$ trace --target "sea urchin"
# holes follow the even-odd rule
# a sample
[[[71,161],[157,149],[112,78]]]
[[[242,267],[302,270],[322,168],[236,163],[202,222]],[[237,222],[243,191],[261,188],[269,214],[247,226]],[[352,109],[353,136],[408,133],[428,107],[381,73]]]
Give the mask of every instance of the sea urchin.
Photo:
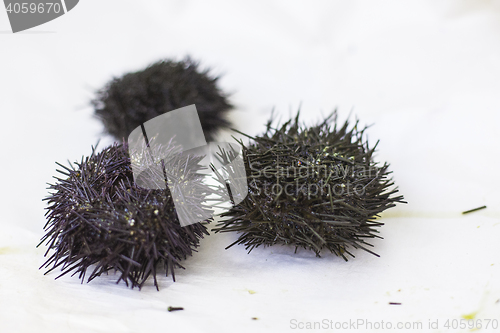
[[[69,167],[59,164],[62,169],[58,171],[65,176],[49,187],[52,192],[48,199],[46,233],[40,244],[45,242],[48,246],[46,257],[52,249],[52,254],[42,267],[50,268],[47,273],[59,267],[63,272],[59,277],[73,271],[73,275],[78,273],[83,282],[89,269],[88,282],[110,270],[120,271],[118,282],[122,280],[128,285],[141,288],[149,276],[153,275],[154,285],[158,288],[156,276],[160,264],[164,264],[167,275],[170,270],[175,281],[174,267],[182,267],[179,262],[192,254],[199,243],[199,239],[208,233],[205,226],[199,223],[192,224],[185,227],[180,226],[172,198],[168,190],[144,189],[134,184],[127,144],[115,144],[98,153],[93,148],[92,155]],[[197,194],[209,192],[202,182],[203,177],[196,174],[196,166],[191,166],[192,174],[187,175],[190,181],[190,185]]]
[[[97,117],[102,120],[107,132],[119,140],[126,139],[133,130],[147,121],[169,111],[193,104],[197,106],[198,113],[205,136],[207,141],[212,141],[218,130],[230,126],[225,116],[232,107],[226,96],[217,85],[218,77],[214,77],[209,74],[209,70],[199,70],[199,64],[188,57],[178,62],[171,60],[159,61],[140,71],[128,73],[107,83],[105,87],[98,91],[96,97],[92,102]]]
[[[384,224],[375,220],[381,212],[404,200],[402,196],[394,196],[398,188],[391,189],[393,182],[389,177],[388,164],[378,165],[372,158],[375,149],[362,140],[365,129],[358,129],[358,122],[349,129],[348,121],[338,128],[336,122],[336,112],[317,125],[307,128],[298,123],[299,114],[278,128],[273,128],[271,119],[263,136],[250,137],[253,142],[246,147],[241,141],[249,184],[249,193],[243,201],[221,215],[223,219],[214,230],[218,232],[240,232],[239,238],[227,248],[237,244],[244,244],[249,251],[261,245],[285,244],[314,251],[318,257],[323,248],[347,260],[346,254],[355,257],[347,248],[360,248],[377,255],[365,246],[372,246],[364,239],[378,237],[376,228]]]

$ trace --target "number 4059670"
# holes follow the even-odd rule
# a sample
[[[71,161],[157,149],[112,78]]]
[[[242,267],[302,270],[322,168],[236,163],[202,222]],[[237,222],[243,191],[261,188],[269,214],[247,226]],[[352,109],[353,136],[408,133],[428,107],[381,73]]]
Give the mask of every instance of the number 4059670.
[[[6,9],[8,13],[60,13],[62,9],[60,3],[13,3],[15,4],[9,3]]]
[[[463,319],[457,320],[459,319],[451,319],[453,320],[448,319],[443,326],[448,329],[459,329],[457,328],[465,329],[467,328],[473,330],[483,329],[487,329],[491,328],[494,329],[498,329],[499,323],[497,319],[468,319],[470,320]]]

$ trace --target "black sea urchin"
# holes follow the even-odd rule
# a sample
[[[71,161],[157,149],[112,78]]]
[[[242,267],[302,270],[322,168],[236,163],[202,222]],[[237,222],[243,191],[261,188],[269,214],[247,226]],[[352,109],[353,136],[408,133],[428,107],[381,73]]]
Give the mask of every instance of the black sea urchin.
[[[89,270],[88,282],[111,269],[121,273],[117,283],[122,280],[128,285],[141,288],[151,274],[154,279],[154,284],[158,288],[156,276],[159,265],[164,264],[167,276],[170,270],[175,281],[174,268],[181,267],[179,261],[191,255],[199,243],[199,239],[208,233],[205,227],[198,222],[181,228],[169,190],[150,190],[138,187],[134,184],[127,144],[115,144],[98,153],[93,148],[92,155],[69,167],[58,164],[64,169],[58,170],[65,178],[56,178],[57,182],[48,188],[53,191],[48,199],[49,206],[46,214],[48,221],[45,227],[46,233],[40,244],[44,242],[49,246],[46,255],[53,249],[52,254],[42,267],[50,268],[47,273],[59,267],[63,272],[61,276],[73,271],[84,281],[87,270]],[[190,180],[189,185],[196,195],[206,195],[209,190],[202,182],[203,177],[196,174],[196,159],[190,169],[191,174],[185,176]]]
[[[347,260],[346,254],[355,257],[347,250],[351,246],[376,254],[366,248],[365,238],[379,237],[375,228],[384,224],[375,220],[379,213],[403,200],[403,196],[393,196],[397,189],[389,189],[393,184],[389,178],[388,163],[380,166],[371,159],[376,147],[369,148],[368,143],[362,141],[365,128],[358,130],[358,122],[350,129],[347,121],[338,129],[336,122],[336,112],[318,125],[307,128],[300,125],[297,117],[290,120],[277,129],[272,127],[272,121],[268,122],[266,131],[262,136],[252,137],[253,143],[247,146],[242,143],[246,170],[249,181],[249,193],[243,201],[221,215],[225,217],[214,230],[218,232],[236,231],[242,234],[228,248],[236,244],[244,244],[249,251],[261,245],[285,244],[312,250],[319,256],[321,250],[325,248]]]
[[[178,62],[170,60],[159,61],[140,71],[126,74],[119,78],[114,78],[102,89],[97,92],[97,96],[92,102],[97,117],[101,119],[108,133],[112,135],[120,141],[127,138],[134,129],[149,120],[168,111],[195,104],[197,108],[201,124],[207,141],[212,141],[218,129],[229,127],[229,122],[225,118],[226,113],[232,108],[225,95],[217,86],[218,77],[211,77],[208,70],[200,71],[198,63],[186,57],[186,59]]]

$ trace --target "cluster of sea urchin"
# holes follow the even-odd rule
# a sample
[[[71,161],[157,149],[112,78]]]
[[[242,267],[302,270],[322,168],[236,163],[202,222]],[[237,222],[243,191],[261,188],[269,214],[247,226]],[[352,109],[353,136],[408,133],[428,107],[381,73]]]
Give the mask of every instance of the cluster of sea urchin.
[[[56,178],[57,182],[49,187],[52,191],[51,196],[47,198],[49,205],[47,213],[48,221],[45,227],[46,233],[40,244],[46,242],[48,249],[46,255],[53,249],[52,254],[42,267],[50,268],[47,273],[59,267],[63,272],[59,277],[73,271],[73,275],[78,273],[83,283],[87,271],[91,270],[87,282],[112,269],[121,273],[117,282],[122,280],[128,285],[141,288],[150,275],[154,277],[154,285],[158,288],[156,276],[158,268],[164,263],[167,276],[170,270],[175,281],[174,267],[182,267],[179,262],[192,254],[204,234],[208,234],[205,226],[199,223],[181,227],[169,190],[145,189],[137,186],[134,182],[129,153],[126,144],[115,144],[98,153],[93,149],[92,155],[69,167],[59,164],[63,169],[58,171],[66,178]],[[189,170],[189,187],[199,195],[206,195],[210,190],[202,183],[203,176],[196,174],[196,158]]]
[[[377,255],[365,246],[371,246],[364,239],[378,237],[376,228],[384,224],[375,220],[382,211],[404,201],[402,196],[394,196],[398,189],[391,189],[393,182],[388,177],[388,163],[380,166],[372,158],[375,149],[362,140],[365,129],[358,129],[358,121],[350,130],[348,121],[338,128],[336,122],[336,112],[317,125],[307,128],[299,124],[298,115],[278,128],[273,128],[271,119],[263,136],[250,137],[254,142],[247,146],[242,143],[246,170],[249,181],[249,194],[244,200],[222,215],[224,219],[213,229],[217,232],[238,232],[242,234],[228,248],[236,244],[244,244],[249,251],[261,245],[285,244],[314,251],[318,257],[323,248],[347,260],[346,254],[355,257],[347,248],[360,248]]]
[[[97,117],[101,119],[108,133],[112,135],[119,140],[126,139],[134,129],[149,120],[166,112],[190,105],[196,105],[201,124],[207,141],[212,141],[218,129],[230,127],[225,115],[232,107],[226,96],[217,86],[218,77],[214,77],[209,74],[209,70],[199,70],[199,64],[188,57],[181,61],[166,60],[157,62],[143,70],[126,74],[119,78],[114,78],[103,88],[97,92],[97,96],[92,102]]]

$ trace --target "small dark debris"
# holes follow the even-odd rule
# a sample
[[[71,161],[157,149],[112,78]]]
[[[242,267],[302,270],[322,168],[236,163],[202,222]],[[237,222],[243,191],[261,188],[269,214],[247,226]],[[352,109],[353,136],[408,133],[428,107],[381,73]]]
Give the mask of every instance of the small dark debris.
[[[488,207],[484,205],[484,206],[479,207],[469,210],[462,212],[462,214],[466,214],[480,210],[487,208]]]
[[[182,307],[173,307],[169,306],[168,309],[169,312],[183,310],[185,309]]]

